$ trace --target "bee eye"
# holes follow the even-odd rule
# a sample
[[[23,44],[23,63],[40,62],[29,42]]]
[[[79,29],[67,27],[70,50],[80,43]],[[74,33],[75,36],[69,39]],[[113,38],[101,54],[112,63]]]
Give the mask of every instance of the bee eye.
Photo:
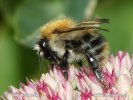
[[[44,41],[43,46],[44,47],[45,47],[46,43]]]

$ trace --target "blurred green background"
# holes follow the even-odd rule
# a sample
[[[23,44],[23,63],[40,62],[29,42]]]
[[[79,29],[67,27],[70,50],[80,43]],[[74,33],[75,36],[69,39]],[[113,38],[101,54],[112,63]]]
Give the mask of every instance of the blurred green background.
[[[109,43],[110,45],[111,53],[115,53],[119,50],[128,51],[131,55],[133,52],[133,0],[0,0],[0,94],[7,90],[10,85],[12,85],[18,87],[20,83],[21,82],[25,83],[26,77],[30,78],[35,79],[39,78],[39,61],[38,57],[32,47],[35,41],[35,38],[38,33],[38,28],[47,22],[59,16],[64,15],[69,16],[78,21],[80,21],[86,18],[89,19],[97,17],[100,18],[107,18],[110,20],[110,24],[103,25],[103,27],[111,31],[109,32],[104,32],[103,30],[103,34]]]

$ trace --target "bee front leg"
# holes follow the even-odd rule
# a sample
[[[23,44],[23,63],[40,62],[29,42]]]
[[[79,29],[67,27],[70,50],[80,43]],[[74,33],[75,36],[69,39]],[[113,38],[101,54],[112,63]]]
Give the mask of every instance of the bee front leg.
[[[59,64],[60,59],[61,60],[57,55],[55,52],[52,52],[49,60],[51,61],[51,64],[52,70],[54,66]]]
[[[53,69],[54,66],[60,64],[58,62],[60,61],[60,57],[58,57],[57,53],[53,51],[49,48],[46,48],[43,50],[45,55],[44,54],[44,58],[45,58],[50,61],[51,65],[50,67],[49,65],[49,69]]]

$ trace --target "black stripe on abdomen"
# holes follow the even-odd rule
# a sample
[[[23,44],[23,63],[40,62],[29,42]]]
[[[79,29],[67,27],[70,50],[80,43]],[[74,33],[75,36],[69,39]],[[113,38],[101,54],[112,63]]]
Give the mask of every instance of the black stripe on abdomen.
[[[94,35],[96,34],[91,35],[93,34],[87,34],[82,37],[83,44],[82,45],[83,49],[88,51],[93,55],[94,55],[95,58],[97,58],[97,60],[101,60],[105,58],[104,57],[103,55],[106,41],[104,40],[106,39],[102,38],[104,37],[99,34]]]

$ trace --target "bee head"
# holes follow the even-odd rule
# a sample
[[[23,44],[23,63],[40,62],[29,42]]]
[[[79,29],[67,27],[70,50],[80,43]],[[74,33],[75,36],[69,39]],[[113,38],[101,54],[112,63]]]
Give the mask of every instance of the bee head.
[[[34,50],[36,50],[38,55],[41,57],[44,57],[44,53],[45,55],[48,51],[48,43],[47,39],[40,39],[36,44],[34,47]]]
[[[73,20],[69,18],[63,18],[58,20],[52,21],[49,23],[45,25],[41,28],[41,37],[44,38],[45,38],[49,40],[53,38],[55,36],[57,36],[58,32],[64,30],[66,30],[75,26],[75,24]]]

